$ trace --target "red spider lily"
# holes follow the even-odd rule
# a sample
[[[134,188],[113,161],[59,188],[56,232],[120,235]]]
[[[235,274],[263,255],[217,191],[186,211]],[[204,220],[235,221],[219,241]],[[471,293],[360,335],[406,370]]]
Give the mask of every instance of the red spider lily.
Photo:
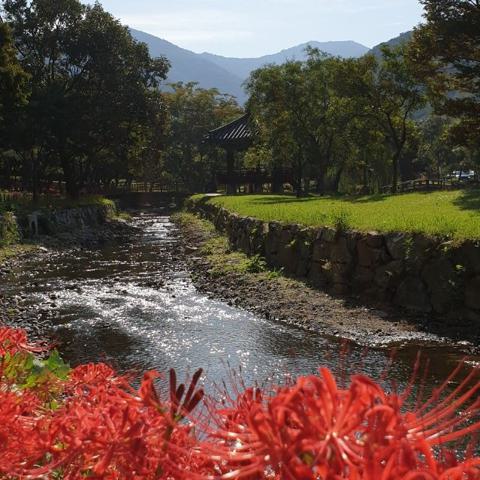
[[[12,355],[19,352],[41,353],[48,350],[50,347],[45,346],[29,344],[28,341],[26,332],[21,329],[17,329],[6,327],[0,327],[0,356],[4,356],[6,354],[10,354]]]
[[[353,376],[349,389],[339,389],[331,373],[321,368],[321,375],[300,378],[295,385],[281,389],[273,396],[264,400],[249,390],[231,408],[217,411],[224,420],[223,428],[212,434],[222,440],[213,451],[226,466],[224,478],[240,478],[257,479],[266,478],[326,480],[334,479],[391,480],[405,479],[480,479],[479,459],[471,452],[467,461],[456,464],[455,456],[447,453],[439,460],[435,454],[435,447],[464,438],[480,430],[480,413],[478,369],[474,369],[453,392],[441,398],[447,384],[459,372],[460,366],[422,407],[414,411],[402,413],[408,391],[403,395],[389,394],[373,381],[363,376]]]
[[[73,386],[78,385],[103,385],[112,381],[116,381],[118,378],[112,368],[104,364],[88,364],[84,365],[77,366],[70,374],[69,379],[69,384]]]
[[[89,472],[93,472],[95,478],[122,478],[143,479],[172,478],[181,478],[179,467],[186,470],[195,459],[191,453],[196,446],[190,425],[172,421],[170,404],[159,399],[150,381],[157,375],[151,373],[146,375],[139,391],[134,394],[120,381],[114,382],[110,376],[105,384],[76,384],[76,392],[84,392],[79,397],[73,398],[53,416],[49,428],[49,437],[45,446],[55,444],[60,446],[51,452],[52,460],[42,468],[20,471],[22,475],[36,476],[43,475],[55,469],[62,468],[64,480],[82,478]],[[99,369],[107,372],[106,368]]]
[[[422,404],[408,410],[405,404],[413,389],[413,379],[403,393],[388,392],[366,376],[353,376],[348,387],[340,388],[329,370],[321,368],[320,375],[299,378],[296,382],[268,393],[261,389],[246,389],[220,408],[210,408],[211,419],[191,416],[203,397],[203,390],[198,388],[202,370],[195,373],[189,385],[177,384],[176,372],[170,371],[170,393],[163,399],[153,384],[160,374],[148,371],[137,390],[108,366],[88,364],[74,369],[59,389],[54,382],[23,388],[24,375],[18,371],[18,378],[0,379],[0,478],[11,479],[58,478],[64,480],[82,480],[86,478],[102,480],[218,480],[222,479],[275,480],[480,480],[480,461],[475,433],[480,430],[479,369],[473,369],[450,394],[446,387],[460,374],[461,366]],[[26,336],[11,329],[3,337],[9,348],[0,357],[26,344]],[[471,441],[462,459],[446,447],[470,437]],[[44,390],[47,386],[58,399],[54,408],[46,404]],[[200,440],[201,427],[207,440]]]
[[[40,407],[41,403],[32,391],[12,392],[0,391],[0,472],[7,472],[13,467],[22,463],[27,458],[32,455],[40,459],[45,453],[40,441],[39,431],[41,422],[36,413]]]

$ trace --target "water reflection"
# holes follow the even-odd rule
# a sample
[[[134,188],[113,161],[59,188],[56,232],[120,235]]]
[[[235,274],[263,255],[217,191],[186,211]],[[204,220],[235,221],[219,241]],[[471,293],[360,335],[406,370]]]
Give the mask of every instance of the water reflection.
[[[55,317],[45,327],[46,332],[59,338],[64,356],[74,365],[81,362],[106,361],[123,371],[156,368],[164,372],[173,366],[182,375],[202,367],[210,381],[219,382],[226,377],[226,365],[242,369],[243,378],[249,383],[278,379],[289,373],[295,375],[315,372],[320,365],[326,365],[338,372],[344,364],[347,374],[362,368],[365,373],[378,378],[389,363],[390,353],[383,350],[366,350],[352,345],[347,361],[341,357],[341,346],[337,340],[271,322],[239,309],[210,299],[196,291],[176,248],[178,244],[177,231],[168,218],[151,214],[137,217],[134,222],[143,230],[134,241],[97,250],[58,253],[45,262],[32,260],[28,268],[17,272],[9,287],[14,292],[29,292],[28,301],[55,312]],[[434,347],[426,352],[432,359],[430,386],[434,385],[451,370],[461,355],[450,348]],[[408,379],[419,346],[400,348],[389,370],[389,377],[401,384]]]

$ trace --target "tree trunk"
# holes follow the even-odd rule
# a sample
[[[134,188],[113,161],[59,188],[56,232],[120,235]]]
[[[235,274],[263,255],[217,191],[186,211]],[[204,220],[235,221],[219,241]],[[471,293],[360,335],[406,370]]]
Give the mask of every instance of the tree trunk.
[[[296,197],[299,198],[303,196],[302,184],[303,178],[303,164],[301,159],[297,162],[296,166],[295,171],[296,169],[296,175],[294,189],[295,189]]]
[[[339,186],[343,172],[344,168],[344,166],[341,166],[337,171],[334,178],[333,185],[333,191],[338,194],[339,192]]]
[[[80,195],[80,188],[75,175],[74,169],[74,165],[70,162],[63,156],[61,162],[64,175],[65,184],[67,197],[71,199],[78,199]]]
[[[304,184],[303,193],[306,196],[308,196],[310,192],[310,179],[311,178],[305,177],[303,183]]]
[[[283,193],[282,190],[282,183],[280,177],[281,173],[278,168],[279,167],[274,167],[272,171],[272,178],[271,189],[272,193]]]
[[[38,173],[38,154],[37,156],[32,149],[31,156],[31,173],[32,195],[32,199],[33,203],[37,203],[39,196]]]
[[[322,168],[320,172],[317,176],[316,183],[316,193],[322,195],[325,193],[325,173],[323,169]]]
[[[393,157],[392,166],[392,185],[391,192],[394,194],[398,192],[399,174],[399,162],[401,151],[402,150],[397,150]]]

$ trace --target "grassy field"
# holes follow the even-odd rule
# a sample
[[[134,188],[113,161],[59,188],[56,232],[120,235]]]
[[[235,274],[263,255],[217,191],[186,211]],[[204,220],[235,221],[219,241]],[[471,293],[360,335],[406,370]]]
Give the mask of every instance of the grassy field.
[[[280,195],[257,195],[213,197],[207,200],[245,216],[251,216],[267,221],[279,221],[287,223],[297,223],[312,226],[330,226],[368,231],[373,230],[384,232],[396,231],[409,232],[418,232],[434,235],[446,236],[457,239],[480,239],[480,190],[466,190],[464,191],[447,191],[427,193],[416,193],[397,195],[382,195],[358,197],[311,197],[299,199],[292,196]]]

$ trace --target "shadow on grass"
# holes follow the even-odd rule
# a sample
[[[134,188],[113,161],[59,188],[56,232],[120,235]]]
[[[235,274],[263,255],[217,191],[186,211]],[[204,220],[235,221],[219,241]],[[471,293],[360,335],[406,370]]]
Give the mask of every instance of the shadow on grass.
[[[466,190],[462,193],[460,197],[454,201],[454,205],[463,210],[470,210],[475,212],[480,213],[480,189],[473,189],[471,190]]]
[[[311,195],[303,197],[297,197],[293,195],[267,194],[260,196],[254,194],[252,195],[238,195],[237,198],[248,197],[257,197],[255,198],[251,198],[250,203],[253,205],[264,205],[287,204],[306,204],[322,200],[329,201],[334,201],[357,204],[382,202],[388,199],[390,195],[386,195],[356,196],[330,195],[321,196],[319,195]]]
[[[282,195],[274,196],[267,194],[266,195],[258,198],[252,199],[251,202],[252,204],[263,205],[288,204],[302,204],[309,203],[313,201],[317,200],[321,197],[308,196],[310,197],[299,197],[287,195]]]
[[[361,196],[357,196],[345,197],[344,200],[350,203],[357,204],[383,202],[388,199],[391,195],[381,194],[375,194],[377,195]]]

